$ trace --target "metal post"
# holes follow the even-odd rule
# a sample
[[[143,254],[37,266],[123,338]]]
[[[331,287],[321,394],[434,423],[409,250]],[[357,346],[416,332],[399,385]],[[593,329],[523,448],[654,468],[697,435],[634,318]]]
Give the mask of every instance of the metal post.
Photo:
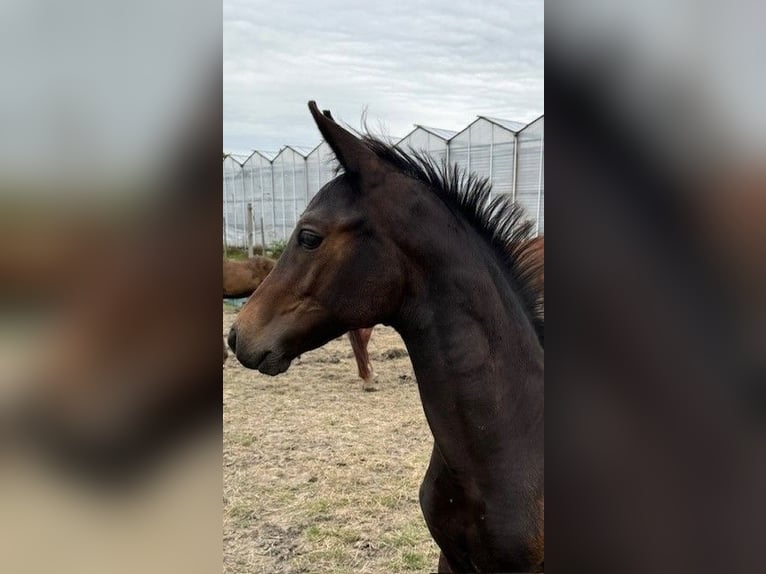
[[[259,176],[261,193],[260,198],[260,218],[261,222],[262,238],[264,233],[264,218],[265,214],[264,209],[264,203],[265,189],[263,183],[263,164],[261,160],[261,164],[259,168]],[[262,253],[265,254],[265,249],[266,247],[265,242],[262,242]]]
[[[247,248],[248,252],[248,257],[253,258],[253,211],[252,202],[248,202],[247,205],[246,233]]]
[[[261,231],[262,251],[262,255],[266,256],[266,243],[265,239],[264,220],[262,216],[261,217]]]
[[[240,165],[239,170],[241,175],[242,185],[242,232],[244,233],[245,237],[244,236],[245,244],[242,246],[247,248],[247,189],[245,186],[245,165]]]
[[[255,185],[255,181],[252,167],[249,171],[250,175],[251,187],[251,215],[250,220],[253,224],[253,228],[251,231],[251,245],[254,245],[254,213],[252,210],[252,205],[256,203]]]
[[[231,200],[233,207],[234,222],[233,223],[235,233],[234,242],[236,247],[240,247],[238,240],[238,234],[239,226],[238,228],[239,210],[238,199],[236,193],[236,174],[234,174],[232,179]]]

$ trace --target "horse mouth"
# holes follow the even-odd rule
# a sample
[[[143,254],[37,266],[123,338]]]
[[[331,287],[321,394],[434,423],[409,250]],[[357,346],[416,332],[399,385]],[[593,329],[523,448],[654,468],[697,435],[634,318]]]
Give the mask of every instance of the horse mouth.
[[[257,370],[261,373],[271,376],[275,376],[287,371],[291,364],[292,359],[287,357],[283,353],[279,353],[272,351],[264,351],[264,352],[253,354],[247,357],[241,357],[237,356],[237,358],[243,366],[250,369]]]

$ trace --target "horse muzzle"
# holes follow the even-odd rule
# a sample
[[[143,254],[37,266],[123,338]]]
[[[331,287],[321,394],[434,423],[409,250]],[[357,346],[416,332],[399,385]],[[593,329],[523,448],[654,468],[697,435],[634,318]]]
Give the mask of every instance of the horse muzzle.
[[[283,353],[268,349],[248,349],[238,341],[238,336],[236,326],[233,326],[230,330],[227,340],[228,344],[240,363],[248,369],[257,370],[262,373],[267,375],[274,376],[282,373],[288,370],[292,360]]]

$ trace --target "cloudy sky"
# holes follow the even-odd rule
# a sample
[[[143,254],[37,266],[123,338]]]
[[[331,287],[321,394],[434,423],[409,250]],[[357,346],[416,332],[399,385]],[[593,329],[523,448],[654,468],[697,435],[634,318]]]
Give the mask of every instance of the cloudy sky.
[[[526,122],[544,113],[544,5],[542,0],[474,0],[468,3],[445,0],[393,0],[372,3],[341,0],[224,0],[224,115],[223,120],[224,150],[243,154],[255,149],[276,153],[283,145],[314,147],[320,138],[306,107],[307,101],[314,98],[321,108],[330,108],[335,118],[357,127],[366,108],[370,127],[396,137],[406,136],[415,123],[456,130],[463,128],[479,114]]]

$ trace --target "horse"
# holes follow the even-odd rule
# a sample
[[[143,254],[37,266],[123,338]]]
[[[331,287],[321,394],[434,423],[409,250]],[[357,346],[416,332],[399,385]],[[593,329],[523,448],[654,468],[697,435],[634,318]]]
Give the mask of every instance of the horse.
[[[250,297],[274,267],[275,261],[270,258],[258,255],[245,260],[223,260],[223,298],[231,298]],[[349,331],[348,335],[357,365],[358,375],[362,382],[362,388],[366,391],[372,391],[377,390],[374,372],[369,357],[367,348],[373,329],[358,329]],[[225,342],[223,348],[223,364],[228,357]]]
[[[274,267],[275,261],[270,258],[257,255],[248,259],[242,260],[223,259],[223,298],[234,298],[249,297],[257,288]]]
[[[342,171],[319,191],[307,206],[273,271],[244,306],[229,332],[228,343],[242,365],[272,376],[286,371],[295,357],[345,332],[382,323],[391,326],[401,335],[413,364],[424,412],[435,442],[418,497],[428,529],[440,549],[439,572],[538,572],[544,568],[544,356],[538,282],[542,271],[522,209],[502,195],[492,196],[490,182],[444,162],[440,164],[417,152],[406,152],[368,134],[359,137],[320,112],[313,100],[308,107],[322,136],[334,152]]]

